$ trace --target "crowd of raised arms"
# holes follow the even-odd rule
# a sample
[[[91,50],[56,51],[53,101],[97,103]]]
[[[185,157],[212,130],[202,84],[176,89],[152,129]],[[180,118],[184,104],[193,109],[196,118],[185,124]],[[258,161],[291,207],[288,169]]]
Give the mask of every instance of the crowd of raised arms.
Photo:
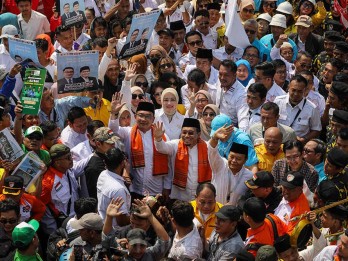
[[[80,0],[2,0],[1,4],[0,29],[0,260],[30,261],[141,260],[148,261],[173,260],[348,261],[348,76],[348,3],[344,0],[232,0],[228,2],[219,0]],[[13,41],[29,40],[37,51],[36,70],[46,71],[38,113],[26,114],[26,107],[21,97],[36,97],[34,91],[26,89],[26,74],[31,67],[19,56],[13,57]],[[99,54],[92,66],[81,63],[59,66],[62,56],[82,55],[86,53]],[[145,15],[157,18],[153,21],[138,28],[131,22]],[[90,86],[76,92],[62,91],[60,86],[71,86],[75,84]],[[14,148],[18,148],[22,156],[13,161]],[[32,177],[34,163],[39,162],[38,172]],[[135,46],[142,47],[143,51],[130,54]]]

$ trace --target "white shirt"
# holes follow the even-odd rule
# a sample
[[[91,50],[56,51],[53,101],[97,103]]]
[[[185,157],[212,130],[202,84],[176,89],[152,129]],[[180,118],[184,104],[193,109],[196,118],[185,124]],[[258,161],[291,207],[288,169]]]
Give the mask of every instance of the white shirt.
[[[78,144],[70,150],[74,162],[77,162],[93,154],[94,149],[91,147],[90,142],[88,139]]]
[[[207,82],[212,85],[214,85],[218,82],[219,78],[219,71],[217,70],[212,66],[211,65],[211,69],[209,78]],[[184,72],[183,76],[186,82],[187,80],[188,75],[192,70],[197,68],[196,65],[187,65]]]
[[[166,134],[169,138],[171,140],[180,138],[181,130],[182,126],[185,116],[177,112],[172,116],[172,121],[171,119],[170,123],[168,118],[164,112],[163,108],[155,110],[155,122],[162,122]]]
[[[281,96],[286,94],[286,92],[278,85],[277,85],[274,81],[272,86],[268,91],[266,97],[266,101],[274,102],[272,101],[274,101],[276,97]]]
[[[253,110],[251,109],[249,109],[249,126],[248,131],[252,125],[256,123],[260,123],[261,121],[261,113],[260,115],[261,106]]]
[[[149,195],[155,196],[160,193],[162,193],[163,189],[171,189],[172,179],[171,170],[169,165],[168,175],[160,176],[153,176],[153,147],[152,132],[148,130],[145,134],[139,130],[142,137],[143,149],[144,153],[145,167],[135,169],[131,167],[131,173],[133,178],[132,183],[130,187],[130,191],[138,194],[143,195],[148,191]],[[109,127],[120,137],[123,142],[125,146],[125,151],[128,155],[130,166],[132,166],[131,159],[131,127],[119,127],[119,123],[118,119],[116,120],[110,120]]]
[[[82,134],[75,132],[70,126],[66,126],[63,130],[61,134],[61,139],[62,143],[70,148],[72,148],[79,144],[79,143],[87,140],[87,138],[86,133]]]
[[[106,217],[106,210],[111,200],[120,197],[123,199],[124,203],[119,210],[121,212],[126,215],[128,215],[131,207],[131,196],[126,186],[125,186],[123,177],[109,170],[105,170],[101,172],[98,178],[97,185],[98,210],[98,212],[104,221]],[[113,218],[113,227],[117,226],[116,218]]]
[[[168,29],[169,27],[171,22],[175,22],[183,19],[182,11],[178,8],[176,8],[174,12],[169,16],[166,16],[166,21]],[[166,8],[167,8],[165,3],[158,6],[158,9],[162,10],[164,12]]]
[[[310,90],[306,98],[311,101],[314,105],[316,105],[319,110],[320,114],[320,116],[322,116],[324,112],[326,103],[325,99],[320,93],[316,91]]]
[[[332,245],[334,246],[328,246],[323,249],[322,250],[313,260],[314,261],[329,261],[333,260],[333,257],[337,249],[337,245]]]
[[[191,52],[189,52],[180,58],[179,59],[179,67],[181,70],[185,68],[186,68],[186,66],[190,65],[194,65],[195,67],[196,63],[196,57],[193,56]]]
[[[179,188],[173,185],[170,197],[173,199],[177,199],[185,201],[190,201],[194,200],[196,191],[198,184],[198,153],[197,144],[193,147],[188,149],[189,156],[189,160],[187,180],[186,189]],[[159,142],[155,141],[155,146],[158,151],[162,153],[170,155],[170,159],[172,166],[173,171],[175,167],[175,161],[178,148],[179,139],[165,142],[163,140]]]
[[[35,39],[37,35],[50,32],[50,25],[45,15],[42,14],[33,10],[32,10],[30,19],[29,19],[28,23],[24,20],[21,13],[17,16],[18,18],[18,22],[22,39],[30,40],[34,40]]]
[[[73,49],[70,51],[61,46],[60,46],[55,50],[57,50],[61,53],[73,52],[77,52]],[[59,53],[55,51],[51,54],[50,58],[55,61],[56,64],[57,62],[57,53]]]
[[[220,86],[220,81],[217,87],[216,101],[216,105],[220,107],[220,113],[228,115],[231,118],[233,125],[246,132],[249,124],[249,114],[248,112],[249,108],[246,102],[246,89],[237,79],[234,84],[225,92]]]
[[[200,33],[202,37],[204,46],[207,49],[216,49],[217,47],[217,40],[218,36],[217,32],[209,28],[209,31],[207,35],[205,35],[198,30],[195,30]]]
[[[298,37],[298,41],[297,45],[298,49],[298,52],[305,52],[306,51],[305,48],[305,42],[302,42],[300,38],[301,37]]]
[[[236,206],[237,203],[241,196],[245,194],[248,188],[244,185],[244,181],[252,178],[253,174],[252,172],[244,167],[236,174],[232,173],[228,165],[228,160],[220,156],[217,145],[214,149],[208,143],[208,155],[210,164],[212,171],[212,183],[217,189],[216,201],[221,203],[225,205],[228,203],[232,205]]]
[[[151,8],[153,9],[158,7],[158,5],[156,1],[154,0],[144,0],[146,1],[142,4],[141,4],[145,10],[145,8]]]
[[[326,246],[326,240],[323,234],[321,233],[319,238],[317,239],[313,232],[312,235],[313,240],[312,245],[308,246],[307,247],[307,248],[299,252],[300,257],[302,257],[304,261],[312,261],[316,259],[314,259]]]
[[[274,101],[279,107],[280,110],[278,122],[285,125],[289,126],[295,130],[296,136],[303,137],[311,131],[315,130],[317,131],[321,131],[322,127],[321,125],[320,114],[318,109],[312,102],[307,99],[304,99],[298,104],[294,107],[291,106],[289,100],[289,94],[277,97]],[[300,109],[300,112],[295,120],[296,115]],[[305,104],[303,102],[306,100]]]
[[[241,59],[243,54],[243,49],[236,47],[234,51],[230,54],[227,54],[224,46],[213,50],[213,56],[217,59],[221,61],[226,60],[231,60],[235,62]]]
[[[188,93],[188,86],[187,84],[183,86],[182,85],[181,92],[182,102],[187,110],[189,110],[190,106],[190,103],[188,97],[187,99]],[[217,97],[217,89],[215,86],[208,83],[206,83],[206,85],[208,88],[208,92],[211,96],[213,103],[214,105]]]
[[[173,258],[175,260],[182,260],[186,258],[191,259],[189,260],[194,260],[201,257],[203,249],[203,245],[198,230],[194,224],[193,226],[193,230],[184,237],[180,239],[178,239],[178,235],[177,231],[174,237],[173,242],[173,243],[168,256],[169,258]]]

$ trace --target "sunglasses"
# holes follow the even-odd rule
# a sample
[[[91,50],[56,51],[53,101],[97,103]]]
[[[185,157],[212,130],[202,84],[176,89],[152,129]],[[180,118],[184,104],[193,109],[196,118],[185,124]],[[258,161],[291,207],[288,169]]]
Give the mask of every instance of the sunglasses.
[[[207,116],[211,117],[215,117],[217,115],[214,113],[203,113],[203,117],[209,117]]]
[[[0,223],[4,224],[4,225],[8,223],[9,224],[14,224],[18,222],[18,220],[16,219],[0,219]]]
[[[136,98],[143,99],[144,97],[144,95],[142,94],[132,94],[132,99],[138,99]]]
[[[241,10],[246,13],[254,14],[254,9],[247,9],[245,8]]]
[[[254,34],[257,32],[254,30],[245,29],[245,31],[248,35],[248,33],[253,34]]]
[[[173,82],[168,82],[168,84],[172,86],[176,86],[177,84],[175,81]]]
[[[148,83],[146,82],[135,82],[135,85],[139,87],[143,86],[144,87],[148,87]]]
[[[263,5],[265,7],[275,8],[276,7],[276,3],[274,2],[268,3],[270,2],[264,2]]]
[[[170,68],[172,67],[172,64],[170,63],[165,63],[167,64],[162,64],[159,66],[161,69]]]
[[[308,9],[313,7],[314,6],[310,3],[304,3],[303,6],[304,8],[308,8]]]
[[[30,135],[26,137],[29,138],[27,139],[34,140],[41,141],[43,137],[40,135]]]
[[[194,47],[195,45],[200,46],[202,45],[202,41],[198,40],[199,41],[196,41],[188,43],[191,47]]]

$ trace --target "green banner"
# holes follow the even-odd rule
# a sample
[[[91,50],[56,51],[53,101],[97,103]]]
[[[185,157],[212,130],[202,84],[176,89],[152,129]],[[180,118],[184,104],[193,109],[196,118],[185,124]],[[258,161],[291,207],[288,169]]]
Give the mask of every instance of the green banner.
[[[27,68],[25,72],[24,85],[21,95],[20,99],[23,106],[23,114],[37,115],[40,108],[40,106],[46,75],[47,72],[46,69],[39,69]]]

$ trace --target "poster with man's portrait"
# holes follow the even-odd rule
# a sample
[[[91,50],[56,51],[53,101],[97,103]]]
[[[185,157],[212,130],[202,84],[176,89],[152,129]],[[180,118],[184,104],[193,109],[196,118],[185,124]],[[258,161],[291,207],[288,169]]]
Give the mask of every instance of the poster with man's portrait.
[[[82,23],[86,23],[86,17],[84,12],[85,8],[85,4],[84,1],[70,0],[59,0],[59,6],[58,4],[56,5],[60,7],[60,13],[62,25],[67,26],[74,26],[75,24]]]
[[[58,93],[76,92],[80,92],[85,90],[90,91],[95,90],[99,88],[98,79],[98,62],[99,51],[80,51],[82,52],[61,53],[57,54],[57,66],[58,78],[57,82],[58,88]]]

